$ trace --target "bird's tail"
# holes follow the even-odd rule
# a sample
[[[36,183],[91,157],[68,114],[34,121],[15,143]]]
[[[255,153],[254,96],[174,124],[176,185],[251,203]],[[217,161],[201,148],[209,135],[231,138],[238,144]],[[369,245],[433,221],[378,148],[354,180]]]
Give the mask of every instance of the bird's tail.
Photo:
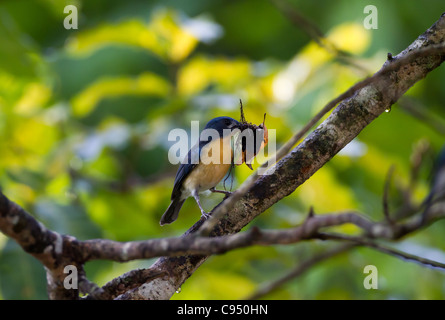
[[[165,224],[169,224],[176,220],[178,217],[179,212],[185,200],[180,200],[179,196],[178,198],[173,199],[171,203],[161,218],[160,223],[161,226]]]

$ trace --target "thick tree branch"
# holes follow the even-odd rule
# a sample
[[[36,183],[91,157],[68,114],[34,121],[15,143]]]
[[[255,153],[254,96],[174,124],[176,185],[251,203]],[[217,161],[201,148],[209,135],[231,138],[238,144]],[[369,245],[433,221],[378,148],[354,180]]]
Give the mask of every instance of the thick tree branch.
[[[63,286],[63,281],[66,276],[63,272],[65,266],[72,263],[72,258],[63,256],[63,252],[69,252],[69,246],[64,246],[64,238],[70,237],[63,237],[56,232],[49,230],[42,224],[36,220],[22,208],[7,198],[0,191],[0,229],[4,234],[13,239],[22,247],[24,251],[30,254],[39,260],[45,267],[47,274],[47,286],[50,299],[76,299],[79,293],[75,290],[65,290]]]
[[[339,103],[349,98],[353,100],[352,96],[366,89],[378,90],[375,94],[386,93],[383,95],[369,95],[370,92],[364,92],[363,97],[354,102],[359,104],[357,105],[344,103],[335,110],[339,110],[342,106],[345,113],[348,107],[352,111],[357,111],[361,108],[362,99],[370,99],[373,104],[378,107],[384,105],[388,105],[384,110],[388,110],[397,100],[415,82],[409,82],[407,77],[403,93],[401,86],[394,86],[391,91],[385,87],[388,80],[388,74],[408,65],[413,63],[416,59],[438,55],[440,61],[438,67],[444,59],[445,53],[445,43],[428,45],[428,47],[416,49],[403,55],[397,60],[392,56],[390,65],[387,61],[382,69],[371,77],[369,77],[359,82],[350,88],[345,92],[331,101],[297,133],[278,150],[274,159],[279,159],[288,154],[296,143],[320,120]],[[200,235],[208,235],[218,222],[232,207],[237,202],[251,189],[260,177],[259,170],[257,170],[226,200],[222,206],[218,206],[212,213],[211,218],[206,221],[200,230]],[[355,130],[362,129],[384,111],[381,110],[376,116],[371,113],[365,114],[351,114],[350,120],[364,120],[369,122],[356,125],[350,121],[347,126],[341,129],[352,129],[346,133],[352,134]],[[331,116],[323,124],[340,128],[342,118],[349,115],[343,114],[339,117]],[[261,165],[261,169],[270,167],[274,164],[270,160]],[[423,77],[431,70],[421,70],[425,73]],[[334,153],[331,157],[335,154],[350,141],[347,141],[347,143]],[[316,140],[320,140],[325,136],[318,136]],[[370,104],[368,112],[374,109]],[[336,132],[335,137],[339,137],[340,132]],[[274,171],[276,167],[271,168]],[[312,134],[316,134],[315,130]]]

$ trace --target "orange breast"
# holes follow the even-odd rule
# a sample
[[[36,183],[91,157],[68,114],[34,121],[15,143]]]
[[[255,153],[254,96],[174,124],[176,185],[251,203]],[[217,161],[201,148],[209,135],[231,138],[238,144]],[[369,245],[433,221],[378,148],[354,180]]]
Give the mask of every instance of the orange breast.
[[[230,143],[230,136],[223,139],[216,140],[208,144],[202,149],[201,154],[203,158],[201,163],[193,170],[185,180],[183,184],[183,188],[190,192],[193,190],[204,191],[216,186],[224,177],[227,173],[232,163],[232,149]]]

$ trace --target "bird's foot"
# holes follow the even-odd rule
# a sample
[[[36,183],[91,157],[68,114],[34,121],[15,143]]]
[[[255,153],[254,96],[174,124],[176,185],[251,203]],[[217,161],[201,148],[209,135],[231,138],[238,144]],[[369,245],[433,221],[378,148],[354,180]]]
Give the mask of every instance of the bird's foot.
[[[204,217],[205,220],[209,218],[210,216],[210,214],[205,212],[206,211],[201,210],[201,217]]]
[[[224,199],[228,198],[233,192],[222,190],[217,190],[213,188],[209,189],[211,192],[216,193],[221,193],[225,195]]]

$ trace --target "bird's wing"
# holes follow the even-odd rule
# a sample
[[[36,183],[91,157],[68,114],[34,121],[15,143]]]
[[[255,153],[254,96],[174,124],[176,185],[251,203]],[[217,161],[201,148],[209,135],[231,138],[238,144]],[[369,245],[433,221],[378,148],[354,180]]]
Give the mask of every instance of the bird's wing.
[[[203,147],[209,143],[213,140],[213,136],[208,136],[207,139],[199,140],[189,151],[186,157],[187,161],[182,163],[178,169],[175,179],[171,198],[172,200],[176,198],[181,196],[181,189],[184,181],[188,176],[194,169],[198,164],[200,160],[200,155]]]
[[[172,200],[177,197],[181,197],[181,189],[184,181],[197,165],[198,165],[197,160],[199,160],[199,154],[201,149],[198,143],[191,148],[188,153],[186,157],[188,161],[183,161],[179,167],[175,178],[174,185],[171,198]]]

